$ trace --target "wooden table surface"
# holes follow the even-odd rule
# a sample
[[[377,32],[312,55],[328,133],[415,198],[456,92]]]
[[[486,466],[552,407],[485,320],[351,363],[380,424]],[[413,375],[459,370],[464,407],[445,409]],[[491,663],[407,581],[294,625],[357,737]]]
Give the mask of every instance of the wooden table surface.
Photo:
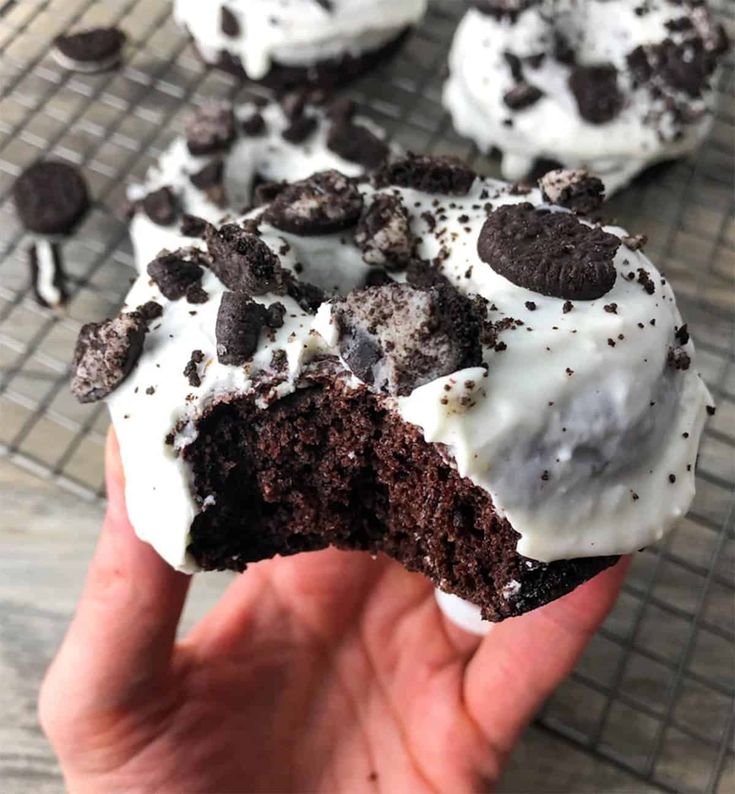
[[[39,685],[74,609],[101,520],[101,507],[88,503],[0,459],[0,677],[0,790],[5,794],[42,794],[64,790],[57,762],[37,723],[35,705]],[[528,730],[509,765],[500,792],[644,792],[655,791],[612,765],[535,726]],[[183,625],[189,625],[213,603],[227,582],[227,575],[198,577],[188,603]]]

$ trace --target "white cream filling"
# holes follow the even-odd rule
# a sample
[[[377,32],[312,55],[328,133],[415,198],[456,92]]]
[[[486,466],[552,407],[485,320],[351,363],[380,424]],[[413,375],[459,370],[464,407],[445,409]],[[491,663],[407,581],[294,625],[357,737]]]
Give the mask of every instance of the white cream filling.
[[[52,242],[45,239],[38,239],[35,243],[37,266],[36,288],[39,295],[48,306],[54,308],[60,306],[63,301],[61,290],[56,286],[56,266]]]

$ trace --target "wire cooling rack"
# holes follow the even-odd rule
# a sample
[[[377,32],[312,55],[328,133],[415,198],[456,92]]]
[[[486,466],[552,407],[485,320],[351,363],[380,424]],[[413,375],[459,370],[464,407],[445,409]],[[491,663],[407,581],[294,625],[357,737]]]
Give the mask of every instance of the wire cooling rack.
[[[249,91],[229,76],[202,66],[186,37],[173,25],[167,0],[0,0],[0,455],[89,499],[102,499],[102,448],[108,419],[102,406],[79,406],[67,389],[71,350],[81,323],[115,313],[133,273],[130,244],[119,211],[127,182],[143,176],[148,165],[180,129],[191,104],[215,95],[245,99]],[[697,157],[653,170],[611,202],[610,212],[632,231],[648,234],[648,251],[674,285],[698,347],[697,362],[720,408],[706,431],[700,455],[697,496],[692,510],[663,544],[637,555],[620,601],[572,676],[547,703],[538,720],[542,727],[626,769],[637,780],[664,791],[722,792],[735,790],[733,707],[735,701],[733,588],[735,477],[735,368],[733,364],[733,272],[735,268],[735,219],[733,209],[733,60],[725,65],[718,113],[712,135]],[[457,153],[488,174],[497,174],[497,161],[482,157],[453,131],[439,101],[448,45],[464,4],[458,0],[433,0],[427,19],[396,59],[352,87],[351,94],[408,149]],[[39,307],[32,297],[25,258],[28,241],[9,203],[12,183],[23,168],[44,153],[82,166],[94,195],[93,209],[76,235],[64,244],[64,258],[71,281],[71,299],[63,315]],[[121,68],[98,76],[66,73],[48,57],[49,42],[59,31],[101,24],[120,24],[131,40]],[[732,0],[719,0],[720,11],[732,35],[735,17]]]

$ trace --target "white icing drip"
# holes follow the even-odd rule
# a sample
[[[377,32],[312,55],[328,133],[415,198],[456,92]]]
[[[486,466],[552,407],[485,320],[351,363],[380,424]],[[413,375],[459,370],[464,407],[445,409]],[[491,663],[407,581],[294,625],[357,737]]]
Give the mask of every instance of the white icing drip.
[[[56,265],[53,245],[49,240],[39,239],[35,244],[37,266],[36,287],[38,294],[47,305],[52,308],[60,306],[63,301],[63,294],[56,284]]]
[[[318,127],[304,142],[293,144],[281,137],[289,122],[281,107],[274,103],[260,109],[251,102],[236,108],[238,123],[259,112],[265,120],[266,128],[261,136],[239,136],[225,157],[224,182],[229,204],[235,214],[251,203],[253,183],[256,177],[271,181],[303,179],[318,171],[335,169],[349,176],[358,176],[364,172],[362,165],[344,159],[329,149],[326,142],[329,124],[322,111],[309,107],[305,112],[318,118]],[[133,201],[141,199],[149,192],[165,186],[171,187],[183,211],[218,224],[229,212],[214,204],[204,192],[191,183],[189,175],[197,172],[221,155],[197,156],[190,154],[185,138],[177,138],[148,172],[144,184],[130,186],[127,197]],[[130,233],[134,249],[136,266],[141,270],[164,248],[173,249],[183,244],[177,223],[163,227],[151,221],[140,209],[131,220]],[[384,131],[369,119],[357,115],[355,122],[369,129],[380,138],[386,137]],[[202,241],[192,238],[183,238],[185,244],[203,246]]]
[[[307,67],[333,57],[348,55],[356,56],[377,49],[391,40],[406,27],[414,24],[422,18],[426,9],[426,0],[333,0],[329,11],[313,0],[229,0],[225,2],[203,2],[199,0],[174,0],[174,16],[178,23],[186,27],[193,36],[202,55],[208,62],[217,62],[220,52],[225,51],[239,58],[246,73],[251,79],[258,80],[267,76],[273,61],[289,66]],[[222,7],[227,8],[239,22],[240,34],[235,37],[224,35],[221,25]]]
[[[521,536],[518,552],[540,561],[633,551],[657,540],[687,509],[694,491],[694,462],[709,395],[693,364],[686,372],[666,366],[667,354],[681,321],[671,290],[644,254],[621,246],[615,258],[616,282],[608,294],[594,301],[574,301],[572,311],[564,312],[564,299],[545,297],[516,286],[479,259],[475,245],[485,218],[484,204],[542,203],[538,190],[523,196],[509,194],[504,183],[478,179],[467,197],[441,197],[396,188],[410,212],[413,231],[420,237],[418,255],[431,261],[445,242],[451,249],[441,265],[443,273],[464,293],[481,293],[495,306],[491,319],[515,318],[524,324],[500,334],[508,349],[484,348],[486,368],[472,368],[428,383],[405,397],[384,399],[403,419],[420,427],[427,442],[443,444],[460,473],[488,492]],[[173,566],[192,569],[185,552],[191,520],[199,509],[191,495],[187,465],[173,453],[194,441],[196,418],[221,398],[251,392],[255,372],[270,372],[273,349],[287,350],[287,364],[272,397],[293,392],[305,365],[318,354],[337,354],[337,338],[328,303],[314,317],[303,314],[290,299],[262,296],[263,303],[280,300],[289,307],[287,321],[274,342],[264,339],[252,363],[242,369],[217,363],[214,328],[222,285],[208,270],[203,285],[211,300],[202,306],[165,300],[145,276],[138,279],[127,301],[129,309],[154,298],[165,308],[146,338],[144,354],[131,376],[109,399],[126,469],[128,505],[134,526]],[[304,266],[303,279],[342,291],[363,283],[367,269],[349,233],[297,238],[261,224],[262,238],[277,252],[285,239],[292,247],[280,257],[285,267]],[[205,353],[201,387],[190,387],[182,373],[192,349]],[[438,199],[447,217],[431,232],[422,216]],[[656,287],[653,296],[625,274],[637,272],[645,267]],[[165,435],[176,427],[175,448],[164,444]],[[360,186],[368,202],[373,189]],[[616,302],[617,314],[603,308]],[[694,353],[691,341],[684,347],[691,357]],[[607,228],[622,237],[623,229]]]
[[[446,618],[460,628],[470,633],[480,636],[485,636],[490,632],[494,624],[482,619],[479,607],[453,594],[436,589],[435,598],[439,608]]]
[[[714,91],[707,91],[701,100],[685,99],[699,117],[683,128],[684,133],[679,139],[671,135],[662,99],[654,101],[645,88],[633,89],[626,61],[627,54],[637,46],[659,42],[668,37],[677,37],[665,28],[665,22],[682,16],[682,7],[669,2],[653,2],[649,14],[639,17],[635,13],[638,1],[587,0],[582,4],[566,0],[546,0],[520,14],[515,24],[470,9],[459,24],[449,57],[450,76],[445,85],[443,99],[457,131],[475,141],[485,152],[495,146],[502,152],[502,170],[504,178],[515,181],[527,175],[536,157],[556,160],[571,168],[584,167],[603,179],[608,195],[624,186],[640,171],[657,161],[678,157],[696,148],[711,129]],[[539,67],[524,66],[524,77],[545,94],[528,108],[511,112],[502,99],[515,83],[504,54],[508,51],[520,57],[548,53],[552,45],[545,16],[555,15],[577,44],[577,61],[582,64],[612,63],[619,69],[619,83],[626,98],[625,106],[615,118],[603,124],[592,124],[581,117],[567,81],[570,69],[547,55]],[[664,117],[655,124],[645,121],[652,114]],[[512,127],[503,123],[512,118]],[[698,25],[709,24],[705,18]]]

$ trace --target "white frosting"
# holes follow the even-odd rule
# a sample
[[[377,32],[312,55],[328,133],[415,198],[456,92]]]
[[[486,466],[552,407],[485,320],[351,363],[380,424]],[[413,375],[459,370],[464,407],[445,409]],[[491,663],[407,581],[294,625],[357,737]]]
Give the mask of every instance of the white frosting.
[[[493,623],[482,619],[479,607],[453,594],[436,589],[435,596],[438,607],[448,620],[467,632],[481,636],[487,635],[493,627]]]
[[[654,100],[646,87],[633,88],[625,57],[637,46],[654,44],[668,37],[678,42],[682,34],[668,32],[664,23],[688,13],[686,9],[667,0],[650,0],[650,13],[638,17],[634,10],[642,5],[638,0],[546,0],[520,13],[515,24],[470,9],[459,24],[449,57],[450,76],[445,85],[443,99],[456,129],[486,151],[496,146],[501,152],[503,177],[516,181],[528,175],[536,158],[554,159],[571,168],[584,167],[602,178],[609,194],[628,183],[639,171],[659,160],[675,158],[694,149],[708,133],[712,123],[713,91],[706,91],[701,99],[684,98],[694,117],[689,124],[681,126],[681,137],[676,136],[671,116],[661,99]],[[570,68],[548,55],[552,45],[548,18],[553,16],[576,44],[577,62],[582,65],[613,64],[618,70],[618,82],[626,101],[620,113],[607,123],[593,124],[581,117],[568,82]],[[545,93],[540,99],[528,107],[513,112],[502,99],[515,83],[505,56],[506,51],[521,57],[547,53],[540,66],[534,68],[526,63],[523,67],[525,79]],[[705,11],[691,15],[698,28],[713,29]]]
[[[645,255],[621,245],[615,257],[616,282],[604,297],[591,301],[576,300],[566,313],[563,299],[545,297],[512,284],[479,259],[476,242],[486,216],[485,204],[542,203],[538,190],[523,196],[511,194],[503,183],[478,179],[466,198],[437,196],[396,188],[409,211],[421,258],[434,259],[443,241],[451,248],[440,269],[461,292],[483,294],[493,304],[492,319],[515,318],[524,324],[500,333],[506,349],[484,348],[486,368],[477,367],[437,379],[400,398],[385,397],[387,407],[421,429],[427,442],[441,444],[460,474],[490,493],[496,507],[521,535],[517,551],[542,562],[565,558],[630,552],[656,541],[688,508],[694,492],[694,464],[709,395],[694,366],[684,371],[666,366],[667,355],[682,322],[669,287]],[[163,317],[152,324],[141,360],[126,381],[108,399],[126,470],[128,508],[135,530],[174,566],[190,571],[195,566],[186,551],[191,520],[200,509],[191,494],[188,465],[175,453],[196,439],[196,419],[217,401],[253,391],[255,373],[269,374],[273,349],[287,349],[288,365],[270,400],[294,390],[305,367],[316,354],[339,354],[329,302],[314,317],[304,314],[290,299],[269,295],[256,299],[267,304],[280,299],[288,308],[287,322],[272,341],[263,336],[255,359],[244,367],[222,366],[216,359],[215,321],[223,284],[208,270],[202,282],[211,299],[203,306],[165,299],[148,277],[139,277],[126,301],[129,309],[154,298],[164,306]],[[278,252],[286,241],[291,247],[280,259],[285,267],[304,266],[303,279],[342,291],[363,283],[367,269],[349,231],[320,237],[297,237],[261,224],[262,239]],[[191,387],[182,373],[192,350],[204,351],[200,387]],[[640,283],[625,276],[645,267],[656,287],[649,295]],[[446,214],[431,233],[422,213]],[[369,202],[372,187],[360,187]],[[173,431],[173,447],[163,441]],[[623,229],[607,228],[622,237]],[[691,341],[684,348],[693,357]]]
[[[239,59],[248,77],[257,81],[267,75],[273,62],[288,66],[308,67],[330,58],[348,55],[356,56],[380,48],[407,27],[413,25],[424,16],[427,0],[331,0],[329,10],[315,0],[231,0],[212,2],[197,0],[174,0],[174,15],[177,22],[187,28],[194,38],[199,50],[206,61],[216,63],[222,50]],[[240,32],[236,37],[223,33],[221,21],[223,7],[229,10],[238,21]]]
[[[358,176],[365,170],[360,164],[346,160],[329,149],[327,145],[329,122],[321,110],[308,106],[305,113],[317,118],[318,124],[314,132],[303,142],[291,143],[281,136],[290,123],[280,105],[273,103],[261,108],[252,103],[247,103],[236,108],[237,121],[246,120],[258,111],[264,117],[266,128],[262,135],[250,136],[238,134],[238,138],[225,156],[224,184],[230,210],[224,209],[211,201],[205,192],[193,185],[189,177],[223,154],[196,156],[189,152],[185,138],[177,138],[148,171],[144,184],[130,186],[127,197],[135,202],[154,190],[168,185],[176,196],[183,212],[217,223],[230,213],[236,214],[251,203],[253,186],[256,176],[268,181],[295,180],[305,178],[317,171],[335,169],[349,176]],[[131,221],[130,233],[134,249],[136,267],[141,270],[164,248],[173,249],[183,244],[178,221],[170,226],[162,226],[153,222],[142,210],[137,210]],[[381,138],[385,138],[385,132],[371,120],[358,115],[354,120]],[[190,245],[201,244],[194,238],[183,238],[183,243]]]

